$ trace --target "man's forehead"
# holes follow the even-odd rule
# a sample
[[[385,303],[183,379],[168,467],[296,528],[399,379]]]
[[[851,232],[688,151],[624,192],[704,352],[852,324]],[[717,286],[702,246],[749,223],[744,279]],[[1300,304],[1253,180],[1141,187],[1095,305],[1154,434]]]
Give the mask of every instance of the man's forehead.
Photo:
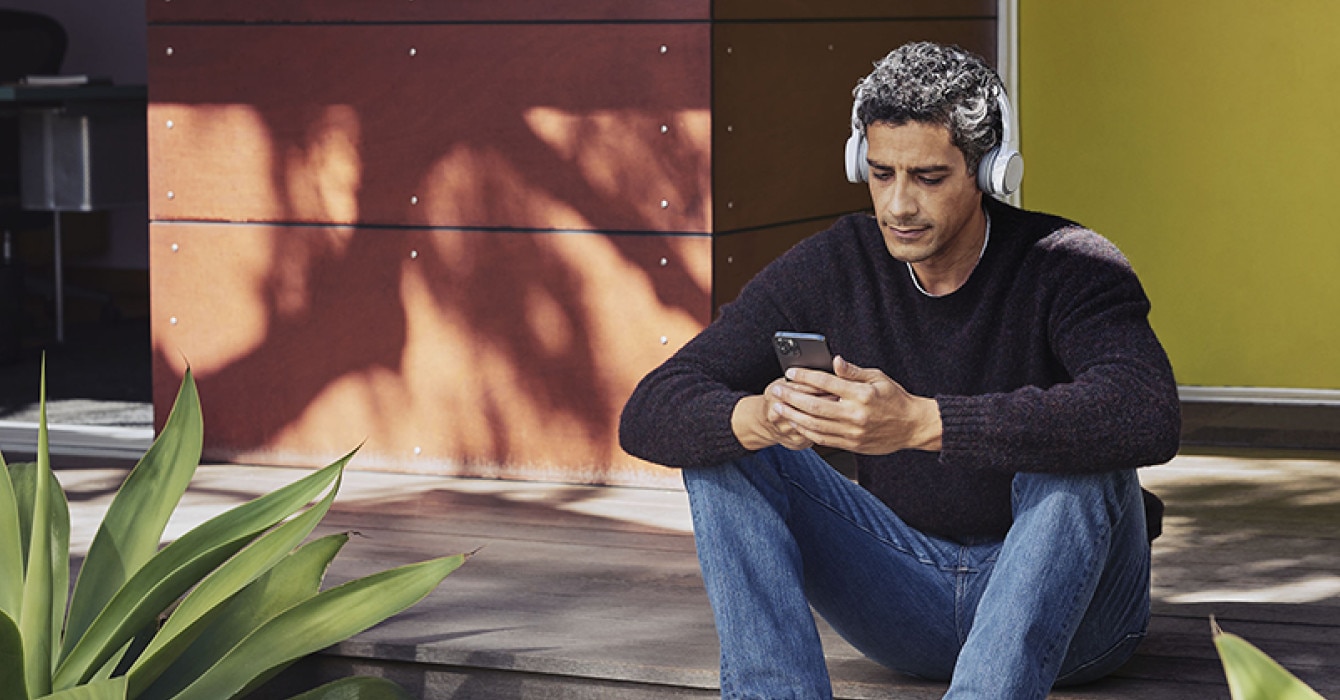
[[[917,122],[898,124],[876,122],[867,126],[868,158],[872,164],[910,169],[949,168],[957,164],[961,167],[964,162],[962,154],[953,143],[948,128],[942,125]]]

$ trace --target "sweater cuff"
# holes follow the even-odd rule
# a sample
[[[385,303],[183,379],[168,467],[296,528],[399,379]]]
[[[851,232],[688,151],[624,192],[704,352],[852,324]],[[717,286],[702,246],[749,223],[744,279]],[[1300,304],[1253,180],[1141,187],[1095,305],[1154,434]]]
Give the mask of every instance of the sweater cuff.
[[[732,425],[732,417],[736,404],[750,393],[747,392],[726,392],[713,398],[710,406],[705,407],[705,429],[701,434],[704,462],[711,464],[720,464],[748,456],[751,452],[744,447],[734,433]]]
[[[942,433],[940,459],[943,463],[960,466],[985,465],[989,460],[990,455],[988,434],[989,426],[989,412],[986,403],[979,397],[955,396],[936,396],[942,423]]]

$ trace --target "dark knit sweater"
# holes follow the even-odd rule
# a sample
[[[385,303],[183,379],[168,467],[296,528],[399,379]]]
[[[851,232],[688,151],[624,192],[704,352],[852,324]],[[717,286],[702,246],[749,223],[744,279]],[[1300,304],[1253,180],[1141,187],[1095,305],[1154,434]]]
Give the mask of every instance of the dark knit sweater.
[[[905,264],[890,257],[874,218],[852,214],[794,247],[758,274],[712,324],[641,382],[624,408],[619,435],[626,452],[672,467],[709,467],[749,455],[731,430],[731,413],[740,397],[759,393],[781,373],[770,340],[776,330],[824,333],[833,351],[859,366],[881,370],[913,394],[937,399],[943,424],[941,452],[905,450],[888,455],[857,456],[858,481],[913,527],[945,537],[1003,536],[1012,521],[1010,487],[1015,472],[1079,473],[1132,468],[1168,461],[1179,447],[1180,407],[1170,364],[1147,321],[1149,302],[1126,258],[1106,239],[1064,219],[1017,209],[987,198],[991,239],[979,265],[961,288],[945,297],[929,298],[915,287]]]

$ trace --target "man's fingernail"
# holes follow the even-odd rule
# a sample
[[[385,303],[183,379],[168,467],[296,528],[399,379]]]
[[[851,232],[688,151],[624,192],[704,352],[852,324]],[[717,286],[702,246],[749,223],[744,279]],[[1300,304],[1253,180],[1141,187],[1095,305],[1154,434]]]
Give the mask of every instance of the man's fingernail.
[[[794,368],[791,368],[786,371],[785,376],[788,380],[794,380],[797,372]]]

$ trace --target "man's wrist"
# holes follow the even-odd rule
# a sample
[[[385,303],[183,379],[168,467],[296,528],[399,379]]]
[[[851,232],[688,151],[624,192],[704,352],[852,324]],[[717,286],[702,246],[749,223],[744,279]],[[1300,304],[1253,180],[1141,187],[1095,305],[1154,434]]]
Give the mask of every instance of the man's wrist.
[[[938,401],[933,398],[920,398],[923,416],[920,422],[922,427],[916,449],[935,452],[942,450],[943,426]]]
[[[741,398],[734,407],[731,418],[731,427],[737,439],[743,447],[751,451],[756,451],[777,444],[764,428],[764,417],[761,412],[766,410],[766,399],[760,395],[750,395]]]

